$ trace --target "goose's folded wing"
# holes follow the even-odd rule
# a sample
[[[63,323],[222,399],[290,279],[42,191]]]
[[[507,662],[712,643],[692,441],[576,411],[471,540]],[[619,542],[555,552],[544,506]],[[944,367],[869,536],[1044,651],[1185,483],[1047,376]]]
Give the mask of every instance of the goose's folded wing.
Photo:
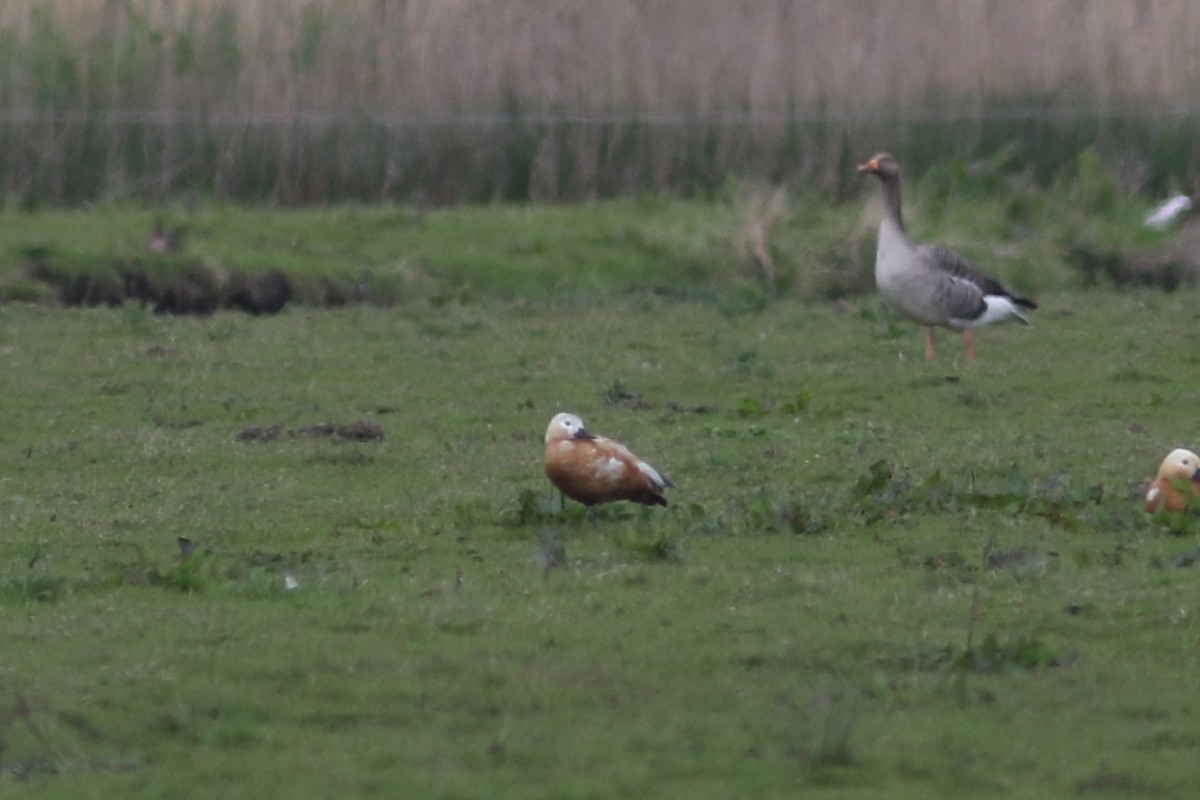
[[[954,251],[942,246],[928,245],[917,248],[922,257],[930,266],[939,271],[974,284],[982,294],[1008,296],[1009,292],[996,280],[985,274],[964,258]]]
[[[977,274],[970,265],[951,251],[940,247],[922,247],[919,251],[923,260],[930,268],[927,273],[930,278],[931,302],[943,317],[953,320],[971,320],[983,314],[987,307],[984,297],[985,291],[970,275]]]

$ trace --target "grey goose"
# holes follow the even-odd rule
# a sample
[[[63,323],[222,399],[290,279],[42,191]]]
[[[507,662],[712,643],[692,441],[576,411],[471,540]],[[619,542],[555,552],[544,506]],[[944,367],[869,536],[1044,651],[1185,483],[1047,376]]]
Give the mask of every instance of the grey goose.
[[[960,255],[943,246],[914,244],[905,232],[901,208],[900,166],[891,155],[880,153],[858,167],[858,171],[874,175],[879,179],[885,208],[879,231],[875,268],[876,283],[886,302],[896,310],[927,328],[926,359],[933,359],[936,354],[934,327],[942,327],[962,332],[968,360],[976,358],[971,329],[1012,318],[1026,325],[1031,324],[1020,309],[1037,309],[1037,303],[1012,294],[996,280],[984,274]]]

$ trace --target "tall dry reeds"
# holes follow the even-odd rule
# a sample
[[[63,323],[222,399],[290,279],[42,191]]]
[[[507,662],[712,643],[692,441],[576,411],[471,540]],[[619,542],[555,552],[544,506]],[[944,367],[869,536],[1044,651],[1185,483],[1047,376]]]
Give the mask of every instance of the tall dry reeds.
[[[882,147],[900,151],[915,169],[954,154],[972,154],[1019,140],[1043,173],[1093,139],[1115,151],[1139,150],[1153,182],[1181,176],[1197,159],[1190,141],[1197,105],[1200,21],[1192,0],[906,0],[603,0],[28,0],[0,3],[0,176],[7,201],[68,203],[131,194],[158,199],[186,189],[244,200],[296,202],[399,197],[438,202],[499,198],[555,200],[643,190],[706,191],[736,172],[839,188],[854,157]]]

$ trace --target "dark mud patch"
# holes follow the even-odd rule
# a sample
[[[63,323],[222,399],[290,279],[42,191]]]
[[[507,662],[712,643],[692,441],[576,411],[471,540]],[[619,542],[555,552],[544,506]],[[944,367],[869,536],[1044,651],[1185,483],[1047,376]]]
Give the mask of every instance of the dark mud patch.
[[[1139,251],[1131,252],[1113,247],[1101,247],[1079,242],[1070,243],[1063,250],[1064,261],[1075,271],[1084,286],[1090,287],[1107,283],[1116,288],[1133,287],[1157,288],[1169,292],[1182,288],[1195,288],[1200,277],[1200,228],[1182,237],[1184,243],[1167,252]]]
[[[236,437],[239,442],[262,443],[277,441],[287,438],[328,439],[335,442],[358,442],[381,441],[385,436],[383,428],[377,423],[367,420],[359,420],[346,424],[339,424],[330,422],[290,429],[285,429],[281,423],[265,426],[254,425],[243,428]]]
[[[61,269],[44,260],[32,259],[25,266],[26,277],[53,287],[61,304],[71,307],[119,306],[129,301],[153,308],[155,313],[178,315],[209,315],[220,309],[238,310],[257,315],[278,313],[297,296],[295,284],[282,270],[276,269],[253,275],[236,270],[216,269],[197,262],[166,268],[133,260],[93,271],[80,272]]]

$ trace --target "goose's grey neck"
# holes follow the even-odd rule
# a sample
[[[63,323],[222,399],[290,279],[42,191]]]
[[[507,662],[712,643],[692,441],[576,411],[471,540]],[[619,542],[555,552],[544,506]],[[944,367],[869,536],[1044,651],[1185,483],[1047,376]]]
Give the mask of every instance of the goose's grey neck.
[[[881,182],[886,214],[897,226],[901,231],[905,230],[902,217],[900,180],[898,176],[893,175],[889,176],[881,176]]]

